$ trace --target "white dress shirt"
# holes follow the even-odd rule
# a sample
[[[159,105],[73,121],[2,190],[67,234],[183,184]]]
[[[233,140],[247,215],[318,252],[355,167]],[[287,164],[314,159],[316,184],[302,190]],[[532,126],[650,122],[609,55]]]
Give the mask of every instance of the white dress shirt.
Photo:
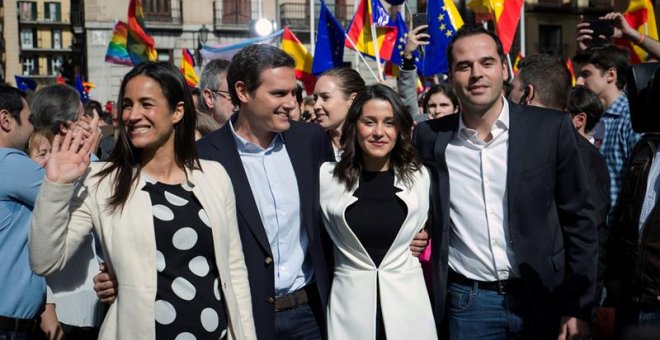
[[[306,231],[302,229],[301,223],[300,200],[295,172],[286,148],[285,140],[281,134],[277,134],[269,146],[265,149],[237,135],[231,122],[229,122],[245,172],[247,176],[254,199],[271,247],[275,270],[275,292],[276,296],[286,295],[304,287],[312,281],[314,270],[308,253],[309,241]]]
[[[509,236],[507,193],[506,189],[509,129],[509,107],[507,101],[502,98],[504,104],[501,113],[491,128],[492,138],[488,143],[479,138],[476,131],[465,126],[461,115],[459,119],[459,128],[447,146],[446,154],[450,183],[450,208],[451,230],[449,246],[449,265],[452,270],[470,279],[491,282],[520,276],[512,249],[508,245]]]

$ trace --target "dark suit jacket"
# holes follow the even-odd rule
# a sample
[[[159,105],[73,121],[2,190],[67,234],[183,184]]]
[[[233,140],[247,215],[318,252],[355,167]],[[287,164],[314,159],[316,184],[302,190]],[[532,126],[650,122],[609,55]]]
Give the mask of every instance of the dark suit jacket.
[[[220,129],[211,133],[197,143],[197,148],[200,158],[218,161],[225,167],[231,179],[236,198],[237,215],[240,235],[246,262],[252,297],[253,311],[258,339],[275,339],[275,314],[274,305],[266,301],[274,295],[274,269],[271,249],[245,172],[229,124]],[[309,251],[315,272],[315,280],[320,302],[315,310],[323,328],[330,283],[329,268],[321,239],[321,227],[319,197],[319,166],[328,158],[329,142],[323,130],[318,126],[305,123],[292,122],[289,130],[283,134],[288,154],[294,169],[300,196],[301,212],[301,224],[310,239]]]
[[[593,208],[586,175],[577,147],[577,134],[568,116],[557,111],[532,107],[524,107],[509,103],[510,113],[507,182],[507,200],[510,236],[509,245],[515,254],[526,290],[538,317],[547,325],[549,337],[557,334],[559,327],[559,316],[576,316],[584,320],[589,320],[593,301],[597,254],[597,242]],[[449,216],[449,177],[445,153],[446,147],[458,129],[460,115],[456,114],[422,123],[416,127],[415,140],[424,162],[429,168],[432,180],[432,222],[431,226],[433,278],[436,322],[439,326],[444,322],[448,265],[448,249],[451,222]]]
[[[610,207],[610,178],[606,163],[602,155],[597,148],[584,138],[578,138],[578,145],[582,158],[591,186],[591,195],[595,210],[595,216],[598,233],[598,242],[599,246],[597,280],[595,296],[598,302],[602,293],[604,282],[604,276],[606,268],[606,254],[609,236],[609,229],[607,223],[607,218]]]

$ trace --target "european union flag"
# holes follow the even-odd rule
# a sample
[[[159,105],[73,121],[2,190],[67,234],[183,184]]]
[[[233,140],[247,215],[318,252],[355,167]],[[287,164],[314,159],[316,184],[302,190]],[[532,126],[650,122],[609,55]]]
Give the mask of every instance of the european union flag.
[[[456,31],[460,27],[454,27],[449,13],[451,10],[448,6],[454,7],[453,3],[449,4],[452,0],[427,1],[427,13],[428,31],[430,36],[429,45],[425,47],[420,74],[425,77],[443,73],[447,73],[448,69],[446,54],[447,47]]]
[[[323,1],[321,1],[320,17],[318,21],[316,42],[312,70],[313,75],[319,74],[329,69],[342,66],[343,60],[345,37],[345,32],[342,26],[332,14]]]
[[[83,85],[80,75],[76,75],[75,80],[75,87],[78,91],[80,94],[80,99],[83,103],[87,103],[90,99],[88,94],[84,86]]]
[[[405,21],[402,16],[400,12],[397,12],[395,20],[390,22],[387,26],[393,26],[397,28],[397,39],[394,48],[390,61],[394,64],[401,66],[403,60],[403,56],[405,52],[405,48],[407,41],[408,34],[408,30]],[[419,64],[419,54],[416,50],[413,54],[416,64]],[[417,65],[418,69],[421,65]]]
[[[378,26],[387,26],[390,21],[390,16],[388,10],[381,4],[380,0],[368,0],[371,1],[372,21],[374,23]]]
[[[35,80],[31,78],[23,77],[15,75],[15,79],[17,87],[20,91],[24,92],[29,89],[33,91],[35,91],[37,87],[37,84]]]

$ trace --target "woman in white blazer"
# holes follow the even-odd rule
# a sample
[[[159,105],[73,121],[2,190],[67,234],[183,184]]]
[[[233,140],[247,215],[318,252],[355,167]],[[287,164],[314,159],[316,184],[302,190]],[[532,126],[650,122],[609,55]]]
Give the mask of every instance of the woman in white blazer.
[[[373,85],[356,97],[349,111],[342,133],[343,156],[339,163],[324,163],[321,169],[321,205],[324,224],[333,242],[335,259],[334,277],[327,314],[328,339],[407,339],[412,333],[416,339],[437,339],[430,302],[419,261],[408,248],[416,233],[425,226],[429,210],[429,175],[417,157],[411,141],[412,122],[396,92],[384,85]]]
[[[117,300],[110,308],[100,331],[100,339],[211,339],[256,339],[252,315],[247,273],[237,226],[234,196],[230,180],[223,167],[215,162],[200,162],[195,154],[194,135],[196,114],[189,89],[178,69],[169,63],[143,63],[128,73],[121,84],[120,93],[119,139],[108,163],[95,163],[90,166],[88,153],[94,138],[84,139],[85,131],[69,132],[64,138],[56,137],[51,157],[46,167],[46,176],[36,203],[30,241],[32,268],[37,274],[46,275],[61,269],[93,227],[97,231],[109,272],[118,282]]]

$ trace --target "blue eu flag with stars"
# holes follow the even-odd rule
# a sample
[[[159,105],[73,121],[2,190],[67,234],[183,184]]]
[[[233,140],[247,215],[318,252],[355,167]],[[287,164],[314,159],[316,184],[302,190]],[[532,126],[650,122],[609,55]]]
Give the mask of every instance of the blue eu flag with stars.
[[[342,66],[343,62],[345,35],[344,29],[327,7],[322,0],[321,5],[320,16],[318,21],[316,42],[312,67],[312,73],[316,75],[321,73],[329,69]]]
[[[428,30],[430,37],[429,43],[424,50],[420,71],[420,74],[425,77],[443,73],[447,74],[448,68],[446,54],[446,49],[457,29],[453,25],[444,2],[452,0],[427,1],[427,14]]]

